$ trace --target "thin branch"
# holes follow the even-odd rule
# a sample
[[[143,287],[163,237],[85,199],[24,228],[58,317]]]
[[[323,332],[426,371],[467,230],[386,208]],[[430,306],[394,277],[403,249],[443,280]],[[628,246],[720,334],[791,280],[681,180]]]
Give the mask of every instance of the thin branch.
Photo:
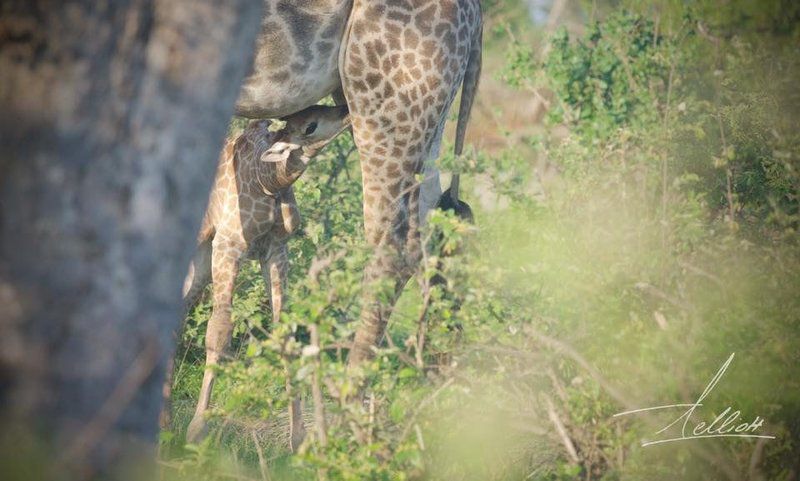
[[[257,454],[259,463],[259,467],[261,475],[263,481],[267,481],[270,479],[267,466],[260,443],[255,431],[251,431],[251,437],[252,437]]]
[[[568,403],[568,396],[564,387],[552,368],[548,368],[547,373],[551,381],[556,392],[563,403]]]
[[[590,364],[583,356],[570,346],[560,341],[540,333],[531,327],[526,325],[525,332],[533,337],[539,343],[570,358],[583,369],[616,401],[621,405],[631,409],[635,408],[634,404],[624,396],[601,375],[599,371]]]
[[[385,338],[388,345],[391,350],[395,351],[399,359],[403,362],[414,368],[418,368],[417,364],[413,358],[405,352],[399,349],[388,334]]]
[[[414,426],[415,431],[417,439],[417,442],[420,449],[420,451],[425,451],[425,445],[423,436],[420,426],[419,428],[419,424],[415,423]]]
[[[732,232],[735,228],[735,205],[733,191],[733,172],[728,159],[725,160],[726,184],[726,197],[729,213],[728,225]],[[728,148],[726,139],[724,126],[722,120],[721,115],[716,116],[720,132],[720,137],[723,149],[722,156],[728,156]]]
[[[724,288],[725,286],[719,277],[703,269],[693,265],[685,261],[679,260],[678,263],[680,266],[700,276],[707,278],[719,287]]]
[[[319,329],[317,324],[311,324],[309,327],[311,344],[317,351],[314,357],[314,369],[312,377],[312,398],[314,405],[314,421],[319,444],[324,448],[327,444],[327,431],[324,407],[324,402],[321,387],[321,379],[320,370],[321,372],[320,342]]]
[[[575,464],[580,464],[581,460],[573,443],[569,436],[567,431],[556,410],[550,397],[545,395],[544,397],[547,405],[548,416],[553,424],[570,459]]]
[[[684,311],[691,311],[692,306],[665,293],[656,287],[646,282],[637,282],[634,287],[647,292],[663,300]]]
[[[693,447],[693,451],[706,461],[720,469],[730,481],[739,481],[743,478],[738,471],[730,464],[730,460],[726,457],[721,457],[717,452],[702,447],[697,446]]]
[[[409,419],[402,432],[400,439],[405,439],[408,435],[410,430],[416,422],[416,420],[421,411],[431,402],[444,390],[454,382],[454,378],[449,378],[431,394],[420,402],[417,405],[409,417]]]
[[[765,438],[759,438],[757,441],[750,459],[748,473],[748,479],[751,481],[756,481],[764,479],[763,473],[760,471],[759,466],[763,459],[763,454],[767,439]]]
[[[425,280],[423,304],[418,320],[418,325],[417,340],[415,348],[415,356],[416,364],[419,369],[423,369],[425,367],[423,355],[427,326],[427,314],[429,309],[431,296],[429,283]]]

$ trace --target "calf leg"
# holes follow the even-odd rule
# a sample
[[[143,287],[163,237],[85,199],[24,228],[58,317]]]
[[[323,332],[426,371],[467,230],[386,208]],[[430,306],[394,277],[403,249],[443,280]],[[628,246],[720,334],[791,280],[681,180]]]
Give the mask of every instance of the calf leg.
[[[211,280],[212,272],[212,239],[207,239],[199,244],[184,282],[183,293],[184,306],[186,315],[197,304],[205,288]]]
[[[205,288],[211,280],[212,239],[208,239],[199,244],[195,255],[190,264],[188,272],[184,282],[183,292],[184,310],[181,328],[177,331],[176,336],[180,336],[183,331],[183,326],[186,317],[199,300]],[[175,359],[172,355],[168,361],[166,377],[162,388],[163,404],[159,419],[159,425],[162,430],[169,429],[172,421],[171,416],[171,403],[172,387],[174,380]],[[175,345],[180,345],[179,338]]]
[[[266,285],[270,292],[270,301],[272,312],[272,322],[275,324],[280,321],[280,313],[282,309],[284,300],[284,288],[288,273],[288,257],[287,248],[285,243],[277,243],[269,247],[269,251],[264,254],[260,259],[262,275]]]
[[[205,414],[209,406],[215,377],[214,369],[230,342],[233,328],[231,320],[231,305],[235,279],[238,271],[239,260],[243,251],[241,247],[233,243],[215,238],[213,242],[212,263],[213,303],[213,312],[207,327],[206,340],[206,367],[196,410],[193,418],[187,430],[187,441],[196,442],[202,439],[207,433]]]
[[[288,274],[288,254],[285,242],[278,242],[270,247],[269,252],[260,259],[262,273],[266,285],[270,290],[270,296],[273,320],[273,324],[277,324],[280,320],[280,314],[285,300],[284,291]],[[289,429],[290,449],[296,453],[305,436],[305,430],[303,424],[301,399],[299,395],[293,395],[290,376],[287,371],[286,383],[287,395],[291,400],[289,406],[289,416],[290,422]]]

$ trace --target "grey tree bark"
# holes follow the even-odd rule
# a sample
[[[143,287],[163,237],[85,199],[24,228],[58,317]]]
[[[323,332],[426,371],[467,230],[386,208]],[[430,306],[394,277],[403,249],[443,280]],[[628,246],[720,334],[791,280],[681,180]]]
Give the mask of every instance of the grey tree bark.
[[[0,407],[0,479],[39,477],[19,471],[35,452],[47,457],[33,472],[49,478],[129,477],[128,468],[154,453],[165,366],[174,349],[173,330],[179,325],[181,283],[205,205],[216,160],[243,77],[248,71],[261,18],[262,0],[13,0],[0,3]]]

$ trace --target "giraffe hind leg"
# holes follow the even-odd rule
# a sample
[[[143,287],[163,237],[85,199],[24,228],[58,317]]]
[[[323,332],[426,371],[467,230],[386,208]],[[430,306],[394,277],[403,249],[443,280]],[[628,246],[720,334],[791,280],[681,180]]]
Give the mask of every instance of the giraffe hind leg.
[[[240,256],[245,251],[240,246],[215,238],[213,243],[212,256],[213,311],[207,327],[206,338],[206,366],[196,409],[194,416],[187,430],[187,442],[197,442],[203,439],[207,433],[207,425],[205,414],[209,406],[216,374],[215,370],[224,352],[230,344],[233,328],[231,317],[232,300],[235,280],[238,270]]]
[[[186,317],[198,302],[205,288],[211,282],[211,269],[212,241],[210,237],[198,245],[195,255],[191,262],[184,282],[183,291],[184,310],[182,315],[181,328],[175,333],[178,346],[185,322]],[[171,412],[172,408],[171,403],[172,389],[174,381],[175,361],[174,354],[168,361],[166,376],[162,389],[163,404],[159,419],[159,427],[164,430],[169,429],[172,422]]]
[[[206,286],[211,282],[212,272],[212,239],[207,239],[199,244],[194,257],[191,262],[187,275],[184,282],[183,293],[184,306],[186,315],[197,304]]]
[[[461,199],[454,201],[449,188],[441,195],[435,209],[452,212],[462,221],[474,225],[474,216],[471,207]],[[452,303],[451,310],[452,314],[457,314],[461,309],[463,299],[457,292],[451,291],[448,287],[448,281],[443,275],[437,272],[430,280],[430,286],[441,286],[444,292],[444,297]],[[452,352],[447,351],[434,353],[435,363],[435,369],[440,370],[452,364]],[[464,332],[463,325],[458,322],[452,323],[448,322],[447,328],[453,335],[453,345],[457,346],[461,344]],[[441,245],[442,235],[433,235],[432,242],[437,248]],[[441,271],[444,264],[440,260],[436,270]],[[437,252],[440,258],[448,255],[441,252]],[[429,322],[426,315],[422,322]]]
[[[440,197],[436,205],[437,209],[447,212],[448,211],[452,212],[461,220],[470,224],[474,224],[474,217],[472,209],[467,203],[460,199],[455,202],[450,194],[450,189],[447,189]]]
[[[423,178],[421,182],[419,194],[419,210],[420,226],[423,227],[427,225],[428,216],[431,210],[435,208],[442,194],[440,177],[440,173],[435,163],[440,154],[441,144],[444,128],[444,122],[442,121],[437,128],[431,142],[423,168]]]

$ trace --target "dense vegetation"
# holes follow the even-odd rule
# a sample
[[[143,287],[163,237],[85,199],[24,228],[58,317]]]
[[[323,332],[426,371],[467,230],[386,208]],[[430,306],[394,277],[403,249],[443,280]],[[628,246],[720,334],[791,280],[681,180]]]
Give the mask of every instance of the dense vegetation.
[[[204,331],[210,308],[205,302],[192,311],[177,355],[174,428],[162,435],[162,465],[170,477],[193,479],[571,479],[797,479],[800,438],[800,299],[799,212],[800,178],[800,27],[800,9],[789,1],[762,2],[628,2],[623,6],[586,5],[582,27],[544,33],[520,21],[521,6],[511,2],[487,3],[486,73],[514,87],[516,102],[540,103],[548,112],[540,129],[520,139],[508,132],[505,148],[473,151],[457,160],[445,149],[440,164],[445,172],[457,164],[466,177],[465,193],[477,214],[474,228],[441,213],[433,214],[430,252],[417,278],[410,282],[392,318],[387,339],[377,359],[358,373],[345,373],[343,358],[359,312],[361,268],[368,254],[362,236],[359,168],[350,135],[341,136],[296,185],[304,232],[291,241],[290,301],[279,325],[271,325],[265,290],[256,264],[244,266],[234,304],[234,356],[223,367],[214,394],[214,429],[202,446],[184,446],[183,431],[191,415],[201,379]],[[681,413],[612,417],[617,412],[641,407],[694,402],[731,352],[736,358],[703,407],[705,421],[731,405],[748,421],[760,415],[774,440],[730,439],[695,440],[642,448],[641,443]],[[305,400],[310,431],[300,454],[287,452],[286,377]],[[324,433],[314,428],[312,389],[323,391]],[[360,379],[369,387],[362,403],[351,398]],[[482,102],[501,112],[504,105],[493,105],[484,88]],[[448,279],[446,286],[430,284],[436,273]],[[308,346],[310,332],[319,333],[319,347]],[[497,56],[506,56],[502,69],[491,69]],[[480,124],[471,133],[499,128]]]

